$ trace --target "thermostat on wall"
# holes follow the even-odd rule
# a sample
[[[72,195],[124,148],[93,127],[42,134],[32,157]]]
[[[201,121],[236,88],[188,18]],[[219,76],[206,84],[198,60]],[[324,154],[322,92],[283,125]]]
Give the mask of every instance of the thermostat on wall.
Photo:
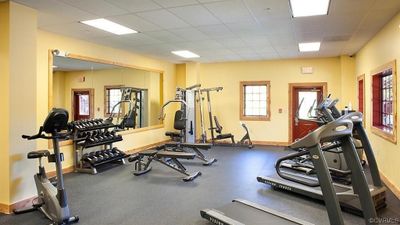
[[[302,74],[313,74],[313,67],[301,67],[301,70]]]

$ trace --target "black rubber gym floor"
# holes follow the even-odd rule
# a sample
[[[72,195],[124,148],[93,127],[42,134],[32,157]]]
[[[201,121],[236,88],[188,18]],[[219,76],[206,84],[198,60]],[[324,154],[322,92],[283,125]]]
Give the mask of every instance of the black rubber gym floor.
[[[210,224],[200,217],[200,210],[206,208],[215,208],[223,206],[235,198],[243,198],[289,214],[319,225],[330,224],[323,204],[304,197],[278,191],[271,190],[269,186],[256,182],[257,175],[266,175],[274,171],[274,165],[276,157],[288,153],[281,148],[269,147],[252,149],[223,147],[214,147],[207,155],[217,158],[219,161],[208,167],[204,167],[198,160],[188,161],[183,161],[190,171],[200,170],[203,175],[191,182],[186,183],[181,180],[182,175],[156,162],[153,163],[153,169],[150,173],[137,177],[132,174],[133,165],[128,163],[123,166],[116,167],[96,175],[73,173],[65,175],[65,182],[68,194],[70,208],[73,214],[79,215],[81,225],[192,225]],[[21,215],[0,215],[0,225],[41,225],[50,223],[38,211]],[[381,217],[400,218],[400,201],[394,197],[392,193],[388,193],[388,207],[379,213]],[[363,219],[344,212],[345,224],[364,224]],[[267,221],[259,221],[259,225],[266,224]]]

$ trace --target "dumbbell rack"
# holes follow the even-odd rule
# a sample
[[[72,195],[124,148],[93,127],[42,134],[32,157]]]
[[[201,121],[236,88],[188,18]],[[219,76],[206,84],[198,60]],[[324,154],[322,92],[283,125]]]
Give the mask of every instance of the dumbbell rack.
[[[121,136],[117,136],[117,138],[110,140],[101,141],[93,142],[88,141],[87,137],[80,137],[83,132],[95,132],[93,131],[101,132],[105,132],[112,128],[116,128],[118,126],[111,123],[107,124],[103,123],[100,125],[91,126],[83,127],[78,127],[73,124],[73,137],[74,155],[75,159],[74,162],[75,172],[89,173],[94,175],[98,173],[97,168],[101,165],[109,163],[114,163],[125,164],[125,160],[126,154],[119,154],[118,156],[103,160],[99,162],[92,163],[86,162],[83,158],[84,153],[90,149],[95,147],[102,146],[102,150],[108,149],[112,149],[113,143],[118,142],[123,140]],[[76,122],[75,120],[72,124]]]

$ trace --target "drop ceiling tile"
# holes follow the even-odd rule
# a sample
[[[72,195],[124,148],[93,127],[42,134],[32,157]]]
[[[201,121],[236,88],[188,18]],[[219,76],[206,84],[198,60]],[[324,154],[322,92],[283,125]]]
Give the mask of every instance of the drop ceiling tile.
[[[125,9],[131,12],[140,12],[154,10],[163,8],[161,6],[157,4],[150,0],[105,0],[108,2],[123,9]]]
[[[222,38],[220,39],[214,39],[218,42],[225,47],[230,48],[242,48],[246,47],[246,44],[244,43],[242,39],[238,38]]]
[[[179,36],[188,41],[192,41],[205,40],[209,39],[209,37],[195,28],[189,27],[191,28],[168,29],[170,32],[175,34]]]
[[[162,28],[152,23],[133,14],[127,14],[125,15],[115,16],[111,17],[107,17],[107,19],[109,19],[112,21],[119,23],[137,31],[142,32],[152,31],[161,30]]]
[[[197,27],[198,30],[203,33],[209,37],[214,38],[222,38],[235,37],[235,36],[225,25],[221,24],[222,25],[215,25],[201,26]]]
[[[352,1],[346,0],[334,0],[336,1],[331,1],[331,4],[329,10],[328,15],[337,16],[342,15],[340,14],[356,13],[360,13],[364,14],[365,13],[372,7],[373,3],[376,0],[350,0]]]
[[[78,22],[73,22],[71,23],[61,24],[42,26],[41,29],[59,34],[60,34],[76,38],[84,39],[86,40],[91,38],[100,37],[115,36],[114,34],[98,29],[94,28]]]
[[[296,40],[295,42],[294,34],[289,34],[291,35],[268,35],[268,39],[270,42],[272,46],[279,45],[286,45],[297,44]]]
[[[319,16],[317,17],[311,17],[297,18],[293,19],[293,28],[294,32],[299,33],[323,32],[324,30],[329,29],[326,25],[328,18],[326,17]]]
[[[325,36],[323,32],[311,32],[309,33],[305,32],[301,32],[299,33],[295,33],[295,38],[296,42],[300,43],[301,42],[308,42],[321,41],[325,38],[323,37],[332,37],[330,36]]]
[[[268,39],[268,37],[264,36],[254,36],[252,37],[245,37],[241,38],[246,45],[252,47],[270,47],[272,48],[270,43]]]
[[[199,41],[180,43],[176,43],[176,45],[189,48],[194,50],[198,50],[211,49],[211,50],[216,49],[220,49],[224,47],[216,41],[214,40],[202,40],[204,41]]]
[[[400,9],[400,1],[396,0],[376,0],[373,5],[372,8],[374,10],[380,11],[381,10],[386,10],[394,12],[398,12]]]
[[[302,55],[298,52],[296,52],[288,50],[280,50],[282,51],[278,51],[278,53],[279,57],[283,59],[296,58]],[[306,55],[305,53],[304,55]]]
[[[269,34],[285,34],[293,32],[293,19],[272,19],[274,20],[270,20],[261,22],[261,24],[264,28],[263,29]]]
[[[197,4],[199,3],[195,0],[153,0],[153,1],[166,8],[182,6],[189,5]]]
[[[228,1],[223,1],[204,4],[204,6],[210,10],[213,14],[223,22],[226,23],[242,22],[249,21],[253,20],[250,13],[247,8],[241,0],[232,0]]]
[[[276,53],[276,51],[274,47],[269,45],[264,46],[252,47],[256,53],[261,54],[269,54]]]
[[[273,45],[274,49],[278,52],[283,52],[283,51],[287,52],[291,51],[292,52],[298,53],[299,51],[298,44],[286,44],[282,45]]]
[[[90,13],[71,6],[62,2],[54,0],[39,0],[35,1],[27,0],[16,0],[16,2],[30,7],[39,11],[39,19],[38,24],[39,26],[57,24],[58,21],[68,22],[77,21],[88,19],[93,19],[97,17]],[[55,19],[54,21],[45,19]]]
[[[139,33],[135,34],[132,34],[117,36],[130,46],[136,46],[145,45],[158,44],[162,43],[162,41],[152,38],[149,36],[145,34]]]
[[[227,27],[235,34],[239,36],[244,36],[263,35],[268,33],[268,32],[265,26],[260,25],[253,21],[246,21],[248,22],[230,23],[226,24]]]
[[[201,3],[207,3],[216,2],[227,1],[225,0],[196,0]]]
[[[186,40],[168,31],[164,30],[161,31],[157,31],[147,32],[145,34],[152,38],[157,39],[163,42],[182,42]]]
[[[150,22],[151,22],[165,29],[188,27],[189,27],[189,25],[168,11],[164,9],[160,10],[158,10],[146,12],[137,13],[138,16],[143,18]]]
[[[96,15],[100,17],[103,17],[115,15],[119,15],[127,13],[127,11],[113,5],[105,1],[101,0],[60,0],[63,2],[69,5]]]
[[[221,22],[205,8],[201,5],[194,5],[190,6],[187,6],[168,9],[171,12],[189,24],[196,26],[209,25],[220,24]]]
[[[352,13],[354,14],[343,14],[338,17],[335,17],[329,16],[324,23],[325,23],[325,27],[323,30],[324,34],[328,35],[332,35],[339,36],[344,34],[348,34],[354,32],[358,27],[360,23],[363,19],[365,16],[362,14],[356,13]]]
[[[254,49],[252,49],[247,47],[245,48],[231,48],[230,50],[239,55],[244,54],[257,54]]]
[[[269,1],[261,0],[248,0],[244,1],[246,2],[249,8],[255,16],[259,21],[265,21],[279,19],[291,19],[291,13],[288,1],[284,0],[285,1],[279,0],[267,0]]]

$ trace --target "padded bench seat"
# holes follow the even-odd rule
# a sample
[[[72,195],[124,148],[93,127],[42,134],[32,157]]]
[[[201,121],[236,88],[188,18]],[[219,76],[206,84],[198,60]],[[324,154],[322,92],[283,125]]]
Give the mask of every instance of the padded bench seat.
[[[157,156],[159,158],[163,157],[170,158],[190,159],[194,159],[196,155],[193,153],[180,152],[166,151],[158,151]]]
[[[146,150],[148,151],[139,152],[138,154],[142,156],[153,156],[159,152],[156,150]]]
[[[217,139],[224,139],[231,138],[234,136],[232,134],[228,133],[226,134],[221,134],[217,135]]]
[[[174,137],[182,137],[181,133],[180,132],[176,132],[168,131],[164,134],[167,136]]]
[[[212,144],[206,143],[198,143],[194,144],[188,143],[170,142],[163,145],[166,147],[173,147],[177,146],[191,148],[206,149],[210,149],[212,146]]]

